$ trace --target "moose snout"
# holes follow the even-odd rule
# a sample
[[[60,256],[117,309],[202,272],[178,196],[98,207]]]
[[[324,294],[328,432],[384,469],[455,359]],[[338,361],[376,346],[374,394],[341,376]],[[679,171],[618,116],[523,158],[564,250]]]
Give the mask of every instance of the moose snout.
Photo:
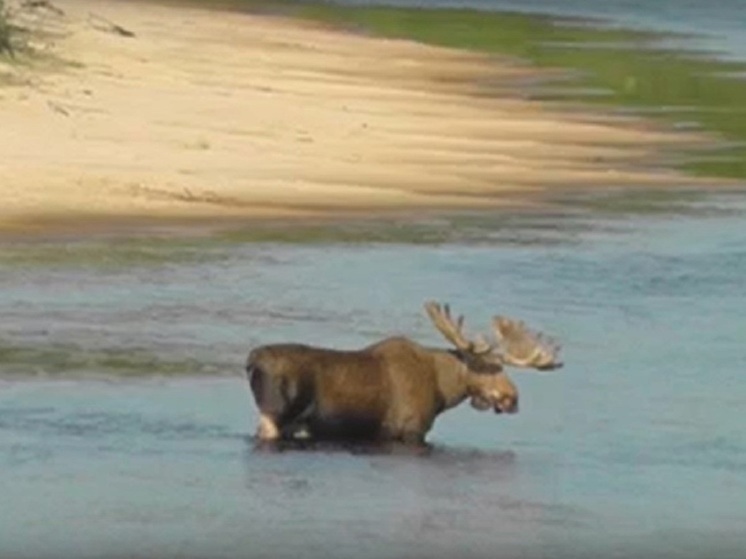
[[[497,393],[493,399],[494,404],[493,408],[495,413],[508,413],[512,414],[518,412],[518,400],[517,396]]]

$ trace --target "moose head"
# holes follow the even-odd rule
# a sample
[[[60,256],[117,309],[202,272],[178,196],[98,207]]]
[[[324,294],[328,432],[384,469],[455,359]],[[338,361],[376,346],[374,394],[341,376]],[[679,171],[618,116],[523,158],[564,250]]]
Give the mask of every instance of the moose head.
[[[467,390],[472,406],[478,410],[493,409],[497,413],[506,412],[515,414],[518,410],[518,391],[503,369],[505,365],[543,370],[550,370],[563,366],[556,358],[560,348],[555,341],[541,334],[532,331],[522,322],[501,316],[494,317],[492,322],[495,335],[495,342],[490,343],[480,334],[472,341],[464,335],[464,318],[462,314],[455,322],[451,316],[449,304],[442,306],[435,301],[425,303],[425,309],[434,326],[455,348],[449,352],[464,364]]]

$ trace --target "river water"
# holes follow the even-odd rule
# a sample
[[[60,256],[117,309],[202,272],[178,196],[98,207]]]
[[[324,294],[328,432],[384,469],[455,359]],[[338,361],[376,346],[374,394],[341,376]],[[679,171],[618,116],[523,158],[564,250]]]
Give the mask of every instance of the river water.
[[[744,426],[746,350],[746,233],[743,197],[719,197],[709,208],[681,214],[587,218],[582,227],[565,222],[485,233],[481,240],[424,245],[387,243],[289,245],[266,243],[167,244],[78,241],[2,244],[0,283],[0,556],[4,558],[439,557],[489,558],[588,557],[736,557],[742,555],[746,520],[746,430]],[[507,418],[462,406],[441,416],[429,437],[431,452],[422,454],[355,448],[259,451],[252,441],[257,418],[242,375],[243,359],[251,346],[283,339],[352,348],[399,331],[431,345],[441,343],[420,307],[428,297],[451,302],[473,332],[481,330],[494,312],[515,315],[561,339],[566,367],[554,373],[510,372],[521,392],[521,413]]]

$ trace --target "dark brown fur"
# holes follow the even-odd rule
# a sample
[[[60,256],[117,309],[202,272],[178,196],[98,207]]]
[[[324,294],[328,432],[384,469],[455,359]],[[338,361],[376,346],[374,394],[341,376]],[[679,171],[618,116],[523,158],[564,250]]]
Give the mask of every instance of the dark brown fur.
[[[262,439],[287,438],[306,436],[316,439],[350,439],[395,440],[421,443],[431,428],[437,415],[471,397],[473,406],[481,409],[492,408],[497,412],[517,412],[518,392],[500,365],[473,364],[473,359],[454,350],[430,349],[406,338],[396,336],[357,351],[340,351],[297,344],[263,345],[251,351],[247,364],[247,372],[252,392],[262,420],[258,435]]]

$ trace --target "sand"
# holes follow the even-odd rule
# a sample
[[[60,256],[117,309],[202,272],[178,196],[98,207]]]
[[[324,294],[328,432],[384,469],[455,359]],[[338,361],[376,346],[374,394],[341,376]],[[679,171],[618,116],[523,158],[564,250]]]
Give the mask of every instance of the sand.
[[[368,37],[279,17],[116,0],[55,0],[64,15],[44,8],[26,9],[17,20],[37,32],[31,44],[46,57],[34,64],[0,64],[0,74],[16,83],[0,87],[0,229],[61,220],[76,224],[124,217],[162,219],[295,216],[397,210],[484,208],[514,204],[561,189],[694,184],[694,180],[660,164],[662,155],[702,138],[663,130],[641,120],[574,111],[523,99],[516,85],[538,71],[513,61],[403,41]],[[134,38],[111,32],[109,21],[135,33]]]

